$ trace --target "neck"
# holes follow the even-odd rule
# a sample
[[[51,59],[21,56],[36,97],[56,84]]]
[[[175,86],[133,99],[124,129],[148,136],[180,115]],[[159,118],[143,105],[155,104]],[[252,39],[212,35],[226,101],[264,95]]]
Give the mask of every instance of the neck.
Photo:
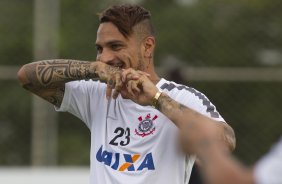
[[[153,68],[151,71],[146,71],[149,75],[150,73],[150,80],[155,84],[157,84],[160,80],[160,78],[157,74]]]
[[[154,64],[152,63],[154,63],[152,58],[149,58],[149,61],[147,62],[148,64],[146,68],[145,67],[145,72],[149,74],[150,74],[150,80],[155,84],[157,84],[159,82],[160,78],[157,74],[154,68]]]

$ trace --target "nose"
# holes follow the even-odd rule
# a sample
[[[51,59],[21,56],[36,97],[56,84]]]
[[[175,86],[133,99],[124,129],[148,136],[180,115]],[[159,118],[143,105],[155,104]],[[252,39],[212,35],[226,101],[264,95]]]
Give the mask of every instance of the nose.
[[[106,49],[103,49],[103,52],[99,53],[98,53],[96,58],[97,60],[108,64],[112,62],[115,58],[114,54],[110,51]]]

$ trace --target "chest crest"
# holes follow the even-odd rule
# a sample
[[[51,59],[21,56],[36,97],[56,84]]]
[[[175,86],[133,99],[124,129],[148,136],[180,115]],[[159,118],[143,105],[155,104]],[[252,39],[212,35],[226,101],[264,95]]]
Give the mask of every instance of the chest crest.
[[[143,137],[153,134],[156,130],[155,123],[154,121],[159,117],[156,115],[155,114],[152,118],[150,113],[148,114],[144,117],[140,116],[138,118],[139,123],[137,128],[135,128],[135,134],[139,136]]]

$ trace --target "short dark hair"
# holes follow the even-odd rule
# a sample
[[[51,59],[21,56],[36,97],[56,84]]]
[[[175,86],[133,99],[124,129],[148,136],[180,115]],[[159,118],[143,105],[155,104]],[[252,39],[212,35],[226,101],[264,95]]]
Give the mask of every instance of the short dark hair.
[[[123,36],[127,38],[128,37],[135,31],[134,27],[138,25],[138,29],[135,30],[139,32],[143,35],[149,36],[150,35],[154,35],[154,33],[150,18],[151,18],[151,15],[149,11],[142,7],[137,5],[114,5],[105,10],[101,13],[99,14],[99,18],[100,24],[102,23],[109,22],[113,23],[118,29]]]

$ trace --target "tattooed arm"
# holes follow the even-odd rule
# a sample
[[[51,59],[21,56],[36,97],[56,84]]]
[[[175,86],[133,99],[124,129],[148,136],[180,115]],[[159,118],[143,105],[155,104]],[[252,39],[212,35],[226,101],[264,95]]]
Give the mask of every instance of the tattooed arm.
[[[119,69],[105,64],[101,62],[93,62],[73,60],[55,59],[57,60],[46,60],[30,63],[23,66],[18,72],[18,78],[21,84],[24,88],[41,97],[51,103],[59,107],[61,104],[64,94],[65,87],[65,83],[76,80],[89,79],[93,79],[98,78],[103,81],[107,81],[118,76]],[[115,80],[116,88],[119,88],[121,84],[120,80]]]

